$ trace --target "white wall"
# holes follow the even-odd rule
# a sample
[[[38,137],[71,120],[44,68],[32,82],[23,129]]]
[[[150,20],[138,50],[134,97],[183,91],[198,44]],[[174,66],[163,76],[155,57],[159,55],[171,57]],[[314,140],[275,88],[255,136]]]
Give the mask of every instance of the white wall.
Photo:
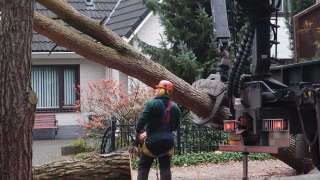
[[[161,25],[159,16],[151,13],[147,18],[145,22],[143,22],[142,26],[138,27],[139,28],[135,35],[136,36],[141,40],[145,42],[150,45],[158,47],[160,46],[161,35],[164,39],[165,38],[164,33],[164,29]],[[132,42],[133,46],[138,49],[140,50],[140,48],[138,48],[138,44],[136,42]]]
[[[160,18],[158,15],[151,13],[147,16],[147,18],[137,30],[136,34],[133,35],[136,36],[141,40],[145,42],[150,45],[158,47],[160,46],[161,35],[164,39],[165,38],[164,33],[164,28],[162,25],[161,27]],[[141,83],[140,81],[132,77],[129,77],[128,80],[129,87],[128,88],[129,93],[131,90],[131,86],[134,82],[137,83]],[[130,42],[132,43],[133,47],[141,51],[141,48],[138,47],[138,43],[134,41]]]
[[[147,21],[145,23],[141,28],[137,34],[138,38],[150,45],[159,47],[161,38],[161,35],[164,39],[165,38],[164,33],[164,27],[161,25],[159,16],[154,14],[151,14]]]
[[[80,85],[82,88],[86,88],[88,84],[88,82],[93,81],[95,81],[105,79],[105,67],[99,64],[86,60],[82,60],[80,64]]]

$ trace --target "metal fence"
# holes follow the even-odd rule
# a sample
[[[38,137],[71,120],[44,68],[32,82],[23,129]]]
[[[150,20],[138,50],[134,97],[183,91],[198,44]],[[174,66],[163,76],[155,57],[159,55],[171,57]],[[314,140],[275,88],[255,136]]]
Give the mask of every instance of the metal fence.
[[[198,125],[191,123],[183,123],[177,131],[175,135],[175,153],[178,154],[188,153],[195,152],[203,152],[212,151],[216,150],[219,144],[223,143],[225,139],[225,135],[222,131]],[[101,144],[101,153],[108,153],[130,146],[133,142],[135,135],[135,124],[118,124],[114,121],[111,121],[110,125],[105,131]]]
[[[177,130],[175,147],[176,153],[180,154],[194,152],[204,152],[213,151],[217,149],[219,144],[224,143],[225,137],[225,133],[222,132],[222,131],[207,127],[189,123],[183,125]]]

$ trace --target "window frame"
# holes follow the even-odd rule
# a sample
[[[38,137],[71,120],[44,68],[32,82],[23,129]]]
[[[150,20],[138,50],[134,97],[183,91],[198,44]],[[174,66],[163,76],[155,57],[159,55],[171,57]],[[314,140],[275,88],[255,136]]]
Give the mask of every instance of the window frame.
[[[77,111],[76,106],[64,105],[64,69],[69,68],[75,69],[75,82],[76,86],[79,86],[80,84],[80,65],[78,64],[70,64],[64,65],[66,64],[61,65],[59,64],[41,65],[33,64],[32,67],[52,67],[57,68],[58,78],[58,90],[59,94],[58,101],[59,107],[57,108],[36,108],[36,112],[75,112]],[[80,92],[76,92],[75,97],[76,95],[76,101],[80,100]]]

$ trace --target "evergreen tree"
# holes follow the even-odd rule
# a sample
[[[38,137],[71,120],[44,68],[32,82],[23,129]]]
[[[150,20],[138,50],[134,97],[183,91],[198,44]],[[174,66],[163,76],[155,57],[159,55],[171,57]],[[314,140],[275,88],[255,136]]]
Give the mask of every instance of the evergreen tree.
[[[200,0],[196,1],[192,0],[164,0],[160,2],[157,0],[145,0],[146,6],[155,13],[159,14],[161,22],[165,29],[165,36],[160,48],[154,47],[140,41],[139,45],[143,48],[143,53],[150,55],[152,59],[163,65],[178,76],[190,83],[194,81],[198,78],[204,78],[215,71],[215,65],[217,61],[217,54],[212,42],[213,36],[211,13],[210,0]]]

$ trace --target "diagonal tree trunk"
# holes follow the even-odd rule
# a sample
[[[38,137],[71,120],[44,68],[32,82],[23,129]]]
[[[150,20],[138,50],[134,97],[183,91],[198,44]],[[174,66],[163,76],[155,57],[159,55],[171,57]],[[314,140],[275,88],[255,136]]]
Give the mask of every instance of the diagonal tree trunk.
[[[17,180],[15,179],[27,180],[32,179],[32,131],[34,115],[36,100],[36,96],[31,89],[31,48],[32,26],[33,6],[34,2],[31,0],[2,0],[0,3],[0,10],[1,14],[0,19],[0,179],[7,180]]]
[[[159,64],[141,56],[135,57],[121,53],[109,47],[105,46],[79,34],[75,31],[65,27],[46,17],[38,13],[35,13],[34,18],[34,29],[41,34],[49,38],[60,45],[70,49],[88,59],[115,69],[117,69],[127,74],[140,80],[153,88],[161,79],[166,79],[172,81],[175,85],[175,90],[173,95],[173,99],[191,110],[201,117],[207,117],[210,113],[214,102],[210,99],[209,95],[200,92],[184,81],[167,70]]]
[[[138,76],[132,73],[136,73],[131,70],[129,72],[109,65],[108,66],[119,70],[142,81],[153,88],[161,79],[167,79],[175,82],[175,93],[173,97],[178,103],[182,104],[194,112],[201,117],[208,117],[211,113],[214,100],[209,98],[208,94],[200,93],[182,80],[174,75],[158,64],[153,62],[137,51],[120,37],[106,26],[102,25],[97,21],[81,14],[65,1],[61,0],[52,1],[50,0],[36,0],[40,3],[56,14],[67,23],[78,30],[90,36],[104,45],[113,49],[125,56],[130,57],[130,59],[134,59],[135,63],[141,68],[134,68],[136,71],[140,69],[142,70]],[[150,68],[157,68],[151,73],[156,73],[156,79],[153,74],[149,74]],[[188,96],[183,97],[186,92]],[[183,92],[181,92],[181,88],[183,88]],[[197,104],[197,106],[193,105]]]

